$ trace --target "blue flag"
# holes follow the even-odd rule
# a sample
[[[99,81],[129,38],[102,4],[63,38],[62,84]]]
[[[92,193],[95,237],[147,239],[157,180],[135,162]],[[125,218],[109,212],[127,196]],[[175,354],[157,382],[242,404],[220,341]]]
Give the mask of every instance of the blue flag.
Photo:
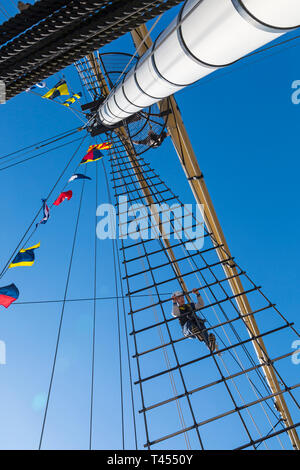
[[[9,268],[17,267],[22,266],[31,266],[34,264],[35,258],[34,250],[40,247],[40,243],[38,243],[38,244],[25,249],[20,250],[20,251],[9,266]]]

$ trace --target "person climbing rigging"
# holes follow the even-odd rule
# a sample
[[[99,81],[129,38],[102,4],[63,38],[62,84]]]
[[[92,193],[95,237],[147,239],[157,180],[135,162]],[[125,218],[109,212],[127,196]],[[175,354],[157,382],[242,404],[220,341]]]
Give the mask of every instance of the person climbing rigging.
[[[168,135],[169,137],[169,132],[163,131],[160,135],[153,131],[153,129],[149,121],[150,130],[148,131],[148,135],[145,139],[137,140],[133,140],[132,138],[132,143],[136,144],[137,145],[147,145],[150,147],[158,148],[163,142]]]
[[[212,353],[216,348],[216,342],[215,335],[206,331],[205,324],[206,320],[202,319],[196,315],[196,311],[201,310],[205,304],[199,292],[199,290],[194,288],[192,291],[197,297],[197,303],[185,303],[184,294],[181,290],[176,292],[172,295],[173,306],[172,311],[172,317],[178,317],[182,328],[183,335],[187,337],[195,338],[197,337],[200,341],[204,341]]]

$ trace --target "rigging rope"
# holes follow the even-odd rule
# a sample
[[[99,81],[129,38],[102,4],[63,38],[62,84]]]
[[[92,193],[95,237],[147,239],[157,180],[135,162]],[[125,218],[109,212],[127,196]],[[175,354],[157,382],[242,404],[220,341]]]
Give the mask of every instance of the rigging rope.
[[[5,17],[9,19],[9,15],[5,8],[4,9],[3,5],[0,6],[0,11],[2,12]]]
[[[121,337],[120,324],[120,320],[119,301],[118,294],[119,296],[118,285],[117,273],[116,264],[116,258],[115,245],[113,241],[112,246],[113,257],[114,275],[115,287],[117,306],[117,314],[118,336],[119,360],[119,365],[120,387],[121,414],[122,438],[122,446],[123,450],[125,449],[124,416],[124,410],[123,387],[123,383],[122,360]],[[112,225],[114,231],[116,228],[114,225],[111,214],[110,220],[111,220]]]
[[[44,155],[53,151],[64,147],[75,142],[77,142],[83,138],[80,138],[82,137],[78,138],[50,149],[37,154],[37,155],[32,156],[17,162],[10,164],[1,168],[0,167],[0,171],[3,171],[10,168],[14,167],[18,165],[26,162],[36,158],[40,156]],[[15,157],[13,158],[17,158],[19,157]]]
[[[127,326],[126,313],[124,298],[128,298],[124,294],[121,273],[120,259],[121,258],[117,257],[118,265],[118,269],[119,279],[121,290],[121,294],[120,298],[122,298],[123,312],[123,321],[125,329],[126,344],[127,356],[127,360],[129,372],[129,380],[131,396],[132,416],[134,429],[135,445],[135,449],[138,450],[136,421],[135,412],[134,397],[133,388],[132,384],[133,384],[131,364],[130,357],[129,342],[128,338],[129,338]],[[102,162],[104,171],[106,186],[108,197],[109,202],[112,206],[112,199],[108,181],[108,178],[105,165],[103,161]],[[117,240],[113,240],[115,247],[115,254],[118,250]]]
[[[66,132],[61,133],[56,136],[49,138],[43,140],[20,149],[14,152],[12,152],[3,156],[0,156],[0,160],[2,160],[6,158],[21,152],[22,152],[22,154],[30,153],[28,152],[32,151],[27,149],[37,150],[41,148],[64,138],[72,135],[81,130],[81,128],[75,128],[68,131],[64,131]],[[29,150],[27,152],[23,152],[27,150]],[[31,148],[34,147],[33,149]]]
[[[94,252],[94,288],[93,311],[93,317],[92,340],[92,363],[91,370],[92,368],[91,379],[91,389],[90,412],[90,420],[89,443],[89,450],[93,449],[92,448],[93,421],[93,416],[94,394],[94,383],[95,361],[95,350],[96,328],[96,314],[97,282],[97,238],[96,234],[97,220],[98,192],[98,162],[95,162],[95,229]]]
[[[13,306],[20,305],[31,305],[38,304],[55,303],[59,303],[63,302],[63,299],[51,300],[53,299],[49,300],[31,301],[18,302],[14,302]],[[117,296],[97,297],[96,296],[96,300],[113,300],[119,298],[119,299],[123,299],[127,298],[127,296],[122,294],[122,295]],[[90,301],[94,300],[94,296],[89,298],[69,299],[66,300],[66,302],[75,302]],[[151,294],[143,294],[131,295],[132,298],[138,297],[148,297],[151,295],[158,295],[158,294],[153,293]],[[159,292],[159,296],[161,296],[165,295],[169,297],[172,295],[172,291],[167,293],[160,293]]]
[[[111,91],[116,88],[117,85],[134,59],[143,45],[144,45],[146,41],[149,37],[151,33],[155,28],[162,17],[162,14],[158,16],[158,17],[150,29],[145,36],[140,44],[136,49],[135,53],[134,53],[125,67],[115,82],[114,86],[112,87]]]

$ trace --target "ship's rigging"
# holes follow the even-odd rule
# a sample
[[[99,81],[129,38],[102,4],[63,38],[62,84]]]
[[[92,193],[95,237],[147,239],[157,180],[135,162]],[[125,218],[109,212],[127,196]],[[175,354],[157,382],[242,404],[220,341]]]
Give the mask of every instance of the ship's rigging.
[[[34,145],[33,151],[79,133],[79,145],[47,196],[48,200],[74,163],[90,135],[95,139],[92,143],[111,142],[110,157],[112,188],[109,183],[107,164],[95,162],[96,208],[99,203],[99,167],[102,166],[108,197],[112,203],[112,189],[119,217],[123,207],[118,204],[119,196],[126,195],[130,204],[144,204],[150,211],[141,218],[154,219],[159,237],[151,239],[113,241],[115,290],[117,300],[119,350],[121,354],[120,312],[129,314],[129,325],[124,317],[126,340],[133,339],[137,379],[133,379],[127,341],[127,355],[130,378],[132,413],[134,426],[135,448],[139,446],[136,428],[136,406],[134,402],[133,383],[139,388],[141,405],[138,411],[143,418],[146,438],[143,446],[149,449],[166,441],[180,447],[183,437],[187,448],[207,449],[209,426],[215,423],[224,431],[226,425],[219,423],[231,416],[242,437],[236,448],[241,449],[274,446],[299,448],[298,423],[293,421],[289,408],[299,411],[295,392],[299,384],[286,383],[277,364],[291,357],[294,351],[270,356],[267,347],[268,338],[286,329],[299,336],[293,324],[289,322],[241,267],[231,254],[213,206],[200,168],[174,97],[169,97],[138,111],[110,129],[98,117],[98,109],[130,72],[126,65],[137,63],[137,58],[122,54],[90,52],[82,59],[83,50],[90,51],[97,41],[97,48],[133,28],[132,36],[139,55],[143,55],[152,45],[147,29],[142,23],[181,1],[138,2],[135,9],[131,3],[99,1],[87,9],[83,2],[56,2],[54,10],[45,15],[46,0],[42,0],[27,11],[22,28],[14,18],[1,26],[3,46],[0,74],[8,83],[8,99],[77,59],[75,65],[82,83],[85,101],[80,115],[84,122],[81,127]],[[172,140],[184,173],[197,203],[204,206],[205,247],[190,252],[185,248],[190,234],[184,232],[185,240],[170,240],[164,236],[166,228],[162,218],[153,211],[153,206],[173,203],[182,208],[182,202],[145,160],[143,155],[151,146],[145,142],[151,130],[160,136],[167,131]],[[181,288],[191,299],[191,284],[196,282],[205,299],[204,317],[209,316],[209,330],[217,335],[221,355],[200,353],[188,360],[181,360],[182,351],[187,345],[168,313],[170,298],[164,294]],[[85,186],[85,180],[82,186],[66,283],[64,299],[48,299],[62,306],[39,445],[42,449],[57,360],[66,303],[71,301],[67,297]],[[93,425],[95,418],[93,411],[94,389],[97,283],[97,242],[95,233],[94,283],[94,307],[91,403],[89,447],[93,446]],[[35,225],[40,213],[40,208],[0,273],[3,278],[13,258],[29,241],[36,229]],[[219,405],[213,415],[207,416],[201,405],[203,395],[207,401],[217,387],[223,388],[224,403]],[[205,368],[208,362],[215,370],[214,378],[206,382],[189,384],[185,372],[188,368],[191,376],[196,377],[201,366]],[[274,317],[274,327],[259,329],[256,319],[267,312]],[[41,155],[39,153],[11,164],[11,155],[4,156],[0,171]],[[49,28],[49,22],[55,26],[55,32],[44,37],[42,49],[35,47],[43,30]],[[77,8],[72,22],[62,19],[76,3]],[[83,33],[96,27],[100,33],[91,32],[90,37],[83,38]],[[191,217],[191,229],[200,224],[199,220]],[[176,216],[171,223],[172,233],[176,235]],[[122,410],[122,431],[124,448],[124,414]],[[118,249],[122,255],[122,264],[117,256]],[[170,418],[177,414],[178,424]],[[123,388],[122,372],[120,368],[120,383]],[[30,35],[30,46],[24,44]],[[10,36],[13,25],[15,36]],[[112,21],[109,10],[114,12]],[[79,302],[87,299],[72,299]],[[292,444],[287,444],[286,435]]]

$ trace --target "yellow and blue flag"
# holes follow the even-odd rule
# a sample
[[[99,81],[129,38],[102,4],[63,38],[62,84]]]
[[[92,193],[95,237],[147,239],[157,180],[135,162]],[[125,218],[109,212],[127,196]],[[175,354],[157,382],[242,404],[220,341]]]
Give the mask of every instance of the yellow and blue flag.
[[[67,84],[65,80],[60,80],[57,84],[44,95],[43,94],[43,98],[49,99],[52,100],[59,96],[68,95],[70,94],[68,88]]]
[[[20,250],[20,251],[9,266],[9,268],[17,267],[22,266],[31,266],[34,264],[35,258],[34,250],[40,247],[40,243],[28,248]]]
[[[67,107],[68,107],[72,104],[76,102],[76,100],[80,100],[82,96],[82,93],[75,93],[62,104]]]

